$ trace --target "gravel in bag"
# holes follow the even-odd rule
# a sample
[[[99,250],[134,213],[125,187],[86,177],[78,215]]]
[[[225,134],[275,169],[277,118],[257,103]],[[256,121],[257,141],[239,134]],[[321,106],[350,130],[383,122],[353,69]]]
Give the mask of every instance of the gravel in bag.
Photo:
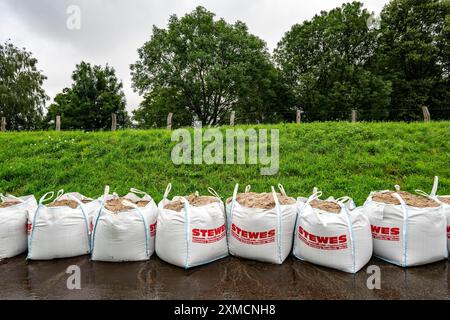
[[[248,192],[244,193],[238,193],[236,197],[236,201],[241,205],[250,208],[271,209],[275,207],[275,202],[273,197],[273,193],[263,193]],[[287,196],[277,193],[277,197],[280,205],[287,205],[294,204],[295,200]],[[227,203],[230,203],[232,201],[232,197],[227,199]]]
[[[201,196],[193,194],[192,194],[188,196],[184,196],[184,198],[188,201],[190,205],[197,207],[200,207],[211,203],[218,202],[220,201],[215,197],[211,196]],[[164,205],[164,209],[167,209],[179,212],[184,208],[183,202],[180,200],[174,200]]]
[[[431,207],[439,207],[439,203],[429,198],[419,195],[415,195],[408,192],[402,191],[396,192],[400,195],[407,205],[420,208]],[[372,199],[374,201],[383,203],[396,205],[400,205],[400,202],[394,195],[395,192],[381,192],[373,194]]]

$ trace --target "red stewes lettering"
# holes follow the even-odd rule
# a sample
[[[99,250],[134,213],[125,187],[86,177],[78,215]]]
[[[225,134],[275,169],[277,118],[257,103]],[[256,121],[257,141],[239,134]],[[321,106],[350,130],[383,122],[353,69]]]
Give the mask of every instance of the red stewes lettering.
[[[208,229],[204,229],[196,228],[192,229],[192,242],[205,244],[212,243],[219,241],[225,238],[226,232],[226,228],[224,223],[222,226],[216,228]]]
[[[316,235],[311,233],[307,231],[301,226],[299,226],[298,233],[298,237],[302,242],[311,247],[316,249],[323,250],[340,250],[348,248],[347,241],[347,235],[345,234],[333,236],[328,236]]]
[[[232,224],[231,234],[234,238],[243,243],[251,245],[260,245],[267,244],[275,242],[276,229],[272,229],[263,231],[251,231],[245,230],[239,227],[234,224]]]
[[[373,238],[378,240],[393,241],[400,241],[400,228],[396,227],[384,227],[373,225],[371,225],[371,229]]]

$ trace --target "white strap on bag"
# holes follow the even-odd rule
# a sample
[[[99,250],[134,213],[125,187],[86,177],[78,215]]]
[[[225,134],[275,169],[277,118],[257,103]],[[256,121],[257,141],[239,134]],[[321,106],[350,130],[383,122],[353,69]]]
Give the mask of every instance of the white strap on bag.
[[[68,194],[68,197],[72,200],[78,203],[82,212],[85,222],[87,236],[88,242],[89,253],[92,251],[90,234],[89,223],[89,219],[86,208],[84,203],[77,198],[70,194]]]
[[[340,207],[342,213],[343,211],[346,218],[347,226],[349,231],[350,237],[351,250],[352,258],[352,265],[353,273],[357,272],[356,271],[356,258],[355,253],[356,255],[355,248],[355,239],[354,235],[352,222],[348,210],[342,201],[337,201],[337,203]],[[341,197],[344,198],[349,198],[345,200],[351,199],[352,198],[346,197]]]
[[[221,197],[212,187],[208,187],[207,189],[210,194],[219,199],[221,199]]]
[[[64,193],[64,189],[59,189],[61,190],[58,190],[56,197],[54,201],[58,201],[62,196]]]
[[[251,185],[247,185],[245,188],[245,193],[246,193],[250,192],[251,188]]]
[[[168,184],[163,195],[163,199],[166,200],[167,200],[167,198],[172,188],[172,184],[170,183],[168,183]]]
[[[278,185],[278,189],[279,189],[281,194],[286,197],[287,197],[287,195],[284,188],[282,184],[279,183]]]
[[[312,195],[309,197],[304,206],[303,206],[301,211],[300,214],[303,212],[305,207],[308,206],[315,212],[317,218],[322,225],[326,227],[327,225],[326,221],[324,221],[319,213],[311,207],[310,202],[314,200],[319,199],[322,195],[322,191],[319,191],[317,187],[314,187],[313,191],[314,191]]]
[[[240,184],[236,183],[233,193],[232,199],[230,207],[230,211],[228,215],[227,216],[227,227],[228,225],[227,231],[227,235],[228,239],[230,238],[231,230],[231,225],[229,225],[229,221],[231,223],[233,215],[234,206],[236,202],[237,193],[238,191],[239,185]]]
[[[45,193],[40,199],[37,207],[34,213],[31,230],[29,239],[28,240],[28,249],[27,260],[30,259],[32,250],[32,244],[34,236],[36,221],[39,212],[42,207],[44,202],[49,200],[53,198],[54,197],[54,193],[55,192],[52,191]]]
[[[281,214],[281,210],[279,201],[274,187],[272,185],[271,190],[272,188],[272,194],[274,199],[276,212],[277,212],[277,249],[278,257],[280,264],[282,261],[282,242],[281,238],[282,230],[282,225],[281,221],[282,219]]]
[[[40,198],[39,203],[39,205],[41,205],[45,202],[53,198],[54,197],[54,193],[55,192],[51,191],[46,193]]]
[[[180,197],[180,201],[182,202],[184,206],[185,216],[185,233],[186,249],[185,268],[189,268],[189,264],[190,240],[190,206],[189,202],[186,198],[182,197]]]
[[[7,198],[11,198],[15,200],[16,201],[23,203],[26,201],[22,199],[10,194],[7,194],[6,198],[1,192],[0,194],[0,199],[2,202],[6,202]]]
[[[407,266],[407,256],[408,244],[407,246],[408,238],[408,218],[409,218],[407,206],[405,202],[401,196],[396,192],[392,193],[399,201],[401,205],[403,212],[403,226],[402,231],[403,245],[403,262],[402,266],[405,267]],[[397,184],[395,187],[398,192],[400,188]]]
[[[354,202],[352,198],[348,196],[344,196],[339,198],[335,201],[345,204],[344,205],[348,203],[348,205],[346,207],[348,206],[350,210],[352,210],[356,207]]]
[[[140,209],[136,204],[131,202],[132,201],[124,200],[123,199],[122,204],[125,206],[131,207],[135,209],[141,217],[142,221],[144,225],[145,241],[146,252],[146,256],[149,258],[150,257],[149,244],[149,226],[147,220],[145,216]]]
[[[139,194],[144,196],[144,197],[146,196],[153,200],[153,199],[149,194],[144,191],[134,188],[130,188],[130,192],[135,193],[133,194],[139,195]]]
[[[136,188],[130,188],[130,192],[137,194],[140,194],[146,196],[144,195],[151,197],[144,191],[140,190]]]
[[[438,176],[435,176],[434,179],[432,190],[430,195],[434,197],[435,195],[436,197],[438,185]]]

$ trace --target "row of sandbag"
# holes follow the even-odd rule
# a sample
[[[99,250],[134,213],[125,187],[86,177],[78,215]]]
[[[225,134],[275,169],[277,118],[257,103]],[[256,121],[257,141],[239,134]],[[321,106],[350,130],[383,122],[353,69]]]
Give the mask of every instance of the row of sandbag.
[[[120,197],[114,193],[109,195],[109,187],[106,186],[104,195],[97,199],[88,198],[76,192],[66,193],[61,189],[55,197],[54,192],[48,192],[37,203],[34,196],[17,197],[10,195],[5,196],[1,195],[0,214],[0,259],[12,257],[28,250],[27,259],[38,260],[46,260],[70,257],[92,253],[92,260],[117,261],[133,261],[149,259],[154,250],[154,241],[157,213],[157,207],[152,198],[144,192],[132,188],[127,195]]]
[[[157,255],[167,262],[187,268],[220,259],[230,253],[235,256],[281,264],[291,251],[300,259],[350,272],[356,272],[366,264],[373,253],[379,257],[401,266],[412,266],[440,260],[448,256],[447,241],[447,220],[450,215],[448,206],[436,195],[437,183],[436,178],[432,194],[425,197],[437,202],[435,207],[416,207],[406,204],[399,192],[380,191],[372,193],[363,207],[355,208],[350,198],[319,200],[320,194],[316,189],[308,199],[300,198],[296,201],[286,195],[283,188],[279,185],[281,193],[255,194],[247,187],[244,193],[238,193],[238,185],[232,196],[227,200],[225,217],[223,204],[218,195],[211,197],[192,195],[168,200],[169,186],[158,208],[150,196],[138,190],[123,197],[112,195],[106,190],[105,195],[98,200],[92,201],[78,194],[58,194],[57,201],[77,200],[78,206],[55,209],[43,204],[51,193],[42,197],[36,210],[28,210],[28,259],[48,259],[92,253],[92,260],[115,261],[147,260],[156,248]],[[398,204],[374,201],[372,196],[385,193],[398,197]],[[32,197],[27,197],[23,202],[9,208],[18,208],[32,203]],[[117,213],[109,202],[115,202],[119,206],[125,206],[125,210]],[[26,249],[26,243],[10,255]],[[17,198],[5,199],[17,202]],[[141,199],[136,194],[145,194]]]

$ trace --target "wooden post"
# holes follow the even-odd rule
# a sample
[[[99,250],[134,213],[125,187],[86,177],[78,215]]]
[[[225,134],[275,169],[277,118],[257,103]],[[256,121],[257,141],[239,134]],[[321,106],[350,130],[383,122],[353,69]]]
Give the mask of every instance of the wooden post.
[[[173,113],[169,113],[167,117],[167,129],[170,130],[172,129],[172,121]]]
[[[61,116],[59,115],[56,116],[55,129],[56,131],[60,131],[61,129]]]
[[[302,112],[299,108],[296,112],[296,123],[301,123],[301,114]]]
[[[230,120],[230,126],[234,126],[235,120],[235,111],[231,111]]]
[[[112,116],[112,122],[111,131],[115,131],[117,128],[117,114],[113,113]]]
[[[428,108],[429,107],[423,106],[422,105],[422,109],[424,118],[424,122],[429,122],[431,120],[430,115]]]
[[[6,117],[2,117],[1,120],[1,131],[4,132],[6,131]]]
[[[351,115],[351,119],[352,123],[355,123],[357,120],[357,114],[355,109],[353,109]]]

